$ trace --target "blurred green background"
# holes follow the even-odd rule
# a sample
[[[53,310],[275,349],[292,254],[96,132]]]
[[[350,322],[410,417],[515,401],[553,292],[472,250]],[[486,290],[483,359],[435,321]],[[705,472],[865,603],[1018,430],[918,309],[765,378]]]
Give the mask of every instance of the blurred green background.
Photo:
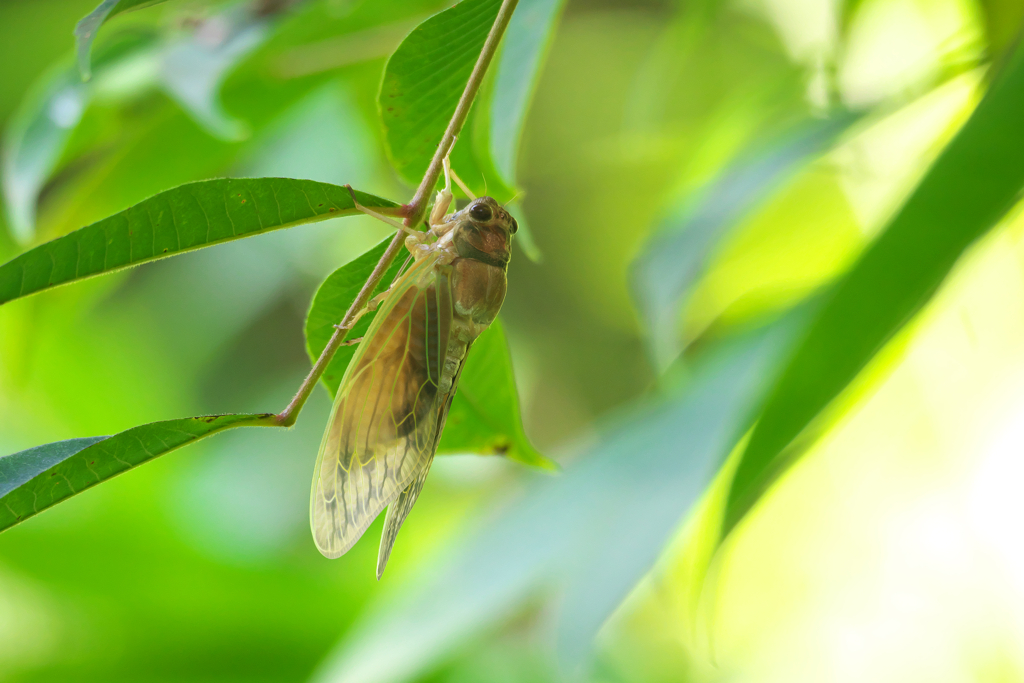
[[[700,583],[701,516],[678,519],[655,564],[600,630],[592,666],[566,665],[558,650],[568,604],[557,581],[539,581],[470,629],[470,588],[430,610],[402,609],[446,562],[459,563],[459,541],[490,523],[551,478],[496,457],[452,456],[438,461],[379,584],[373,571],[380,520],[347,556],[328,562],[311,543],[306,515],[310,476],[330,401],[319,388],[294,430],[227,433],[145,465],[0,535],[0,681],[499,681],[981,681],[1024,681],[1024,221],[1015,210],[960,262],[937,295],[833,408],[803,458],[737,529]],[[518,158],[519,208],[543,257],[536,262],[516,251],[503,310],[529,435],[541,451],[569,467],[598,448],[629,460],[631,448],[607,446],[606,427],[638,421],[630,411],[673,384],[661,372],[681,352],[667,376],[688,376],[706,348],[799,303],[845,271],[887,222],[976,104],[1024,12],[1018,2],[987,0],[567,0],[529,112]],[[181,0],[123,15],[102,30],[94,91],[52,174],[40,188],[33,244],[52,239],[182,182],[220,176],[289,176],[343,184],[403,202],[411,195],[387,164],[376,112],[377,87],[386,57],[417,22],[451,3],[422,0],[318,0],[232,4]],[[388,234],[371,219],[351,218],[299,227],[217,247],[22,299],[0,308],[0,454],[70,437],[109,434],[146,422],[212,412],[273,411],[283,407],[309,369],[301,330],[312,293],[326,275]],[[734,212],[735,195],[716,195],[724,228],[661,339],[645,325],[635,258],[713,183],[752,158],[767,158],[838,110],[851,112],[790,161],[756,177],[756,202]],[[97,0],[1,0],[0,5],[0,118],[6,126],[71,64],[74,25]],[[0,230],[0,262],[23,249],[9,220]],[[407,632],[432,634],[442,616],[465,627],[412,645]],[[161,45],[160,59],[117,59],[135,44]],[[167,84],[200,71],[207,80],[196,92]],[[241,10],[260,18],[240,40],[234,17]],[[610,546],[612,563],[634,551]]]

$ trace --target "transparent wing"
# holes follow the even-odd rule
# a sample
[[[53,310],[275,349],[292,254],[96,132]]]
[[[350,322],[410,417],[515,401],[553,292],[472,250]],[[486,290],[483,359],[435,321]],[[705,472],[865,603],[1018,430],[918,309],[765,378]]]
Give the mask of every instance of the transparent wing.
[[[378,555],[377,578],[381,578],[391,553],[397,534],[420,494],[443,431],[446,418],[462,372],[461,365],[453,380],[449,391],[440,403],[434,443],[431,452],[431,458],[420,470],[416,477],[388,507]],[[466,350],[466,358],[471,344],[470,342]]]
[[[452,313],[450,285],[444,268],[435,268],[436,258],[428,256],[415,264],[397,281],[381,306],[342,380],[319,451],[313,482],[310,511],[312,532],[317,546],[326,557],[335,558],[348,551],[378,514],[428,466],[436,447],[438,422],[446,395],[437,392],[450,333]]]
[[[377,566],[377,579],[381,578],[391,553],[397,534],[416,501],[425,481],[433,457],[429,462],[419,470],[418,474],[415,478],[388,507],[380,545]]]

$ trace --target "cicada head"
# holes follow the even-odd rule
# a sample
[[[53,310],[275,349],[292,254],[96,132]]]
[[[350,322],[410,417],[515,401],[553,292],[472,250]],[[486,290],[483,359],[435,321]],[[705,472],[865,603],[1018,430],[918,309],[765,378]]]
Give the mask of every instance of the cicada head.
[[[510,259],[510,247],[512,236],[519,229],[516,220],[500,205],[492,197],[480,197],[452,216],[448,222],[455,222],[453,242],[461,257],[474,259],[505,269]]]

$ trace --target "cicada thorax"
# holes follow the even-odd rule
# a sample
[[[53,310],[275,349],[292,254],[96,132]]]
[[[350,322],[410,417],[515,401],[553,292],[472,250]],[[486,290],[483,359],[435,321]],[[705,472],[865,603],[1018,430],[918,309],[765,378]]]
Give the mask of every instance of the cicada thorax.
[[[452,295],[456,317],[461,317],[485,327],[493,321],[501,307],[507,287],[506,271],[510,258],[510,247],[511,233],[508,223],[512,220],[499,206],[487,207],[492,213],[492,218],[486,222],[476,221],[467,216],[454,227],[452,238],[452,244],[458,256],[452,263]],[[482,201],[494,202],[489,198],[481,198]]]

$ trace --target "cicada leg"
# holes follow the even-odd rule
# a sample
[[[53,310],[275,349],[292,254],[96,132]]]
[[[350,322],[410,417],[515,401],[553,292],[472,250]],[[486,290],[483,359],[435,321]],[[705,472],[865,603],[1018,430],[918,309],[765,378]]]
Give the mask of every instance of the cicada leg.
[[[453,178],[456,183],[470,198],[475,200],[476,196],[472,193],[451,167],[449,158],[447,155],[443,160],[443,164],[445,179],[445,190],[439,191],[429,218],[430,231],[439,238],[438,245],[443,246],[449,242],[455,224],[445,220],[454,200],[451,185]]]
[[[335,328],[340,330],[345,329],[349,330],[353,328],[360,318],[369,312],[375,311],[380,304],[389,294],[389,289],[373,297],[359,312],[357,312],[349,324],[344,327],[340,325],[334,325]],[[347,341],[345,345],[349,344]]]
[[[356,198],[350,185],[344,185],[349,192],[355,208],[359,211],[377,219],[401,231],[405,232],[408,236],[417,239],[421,244],[424,239],[424,233],[407,226],[402,222],[373,210],[360,204]]]
[[[456,173],[453,169],[449,169],[451,177],[456,183],[459,187],[467,196],[471,200],[477,199],[476,195],[472,192]]]
[[[445,181],[445,188],[438,192],[428,220],[431,230],[438,234],[435,228],[442,225],[454,198],[451,188],[451,178],[452,174],[449,157],[451,150],[443,159],[443,165]]]
[[[472,201],[478,199],[474,194],[451,167],[447,156],[444,160],[444,166],[446,182],[446,187],[444,191],[438,193],[438,199],[435,203],[435,207],[431,214],[430,229],[438,238],[437,247],[444,247],[449,244],[453,236],[452,228],[456,225],[452,222],[444,222],[444,216],[453,201],[453,196],[451,192],[451,183],[452,179]],[[443,204],[441,194],[445,194]]]

